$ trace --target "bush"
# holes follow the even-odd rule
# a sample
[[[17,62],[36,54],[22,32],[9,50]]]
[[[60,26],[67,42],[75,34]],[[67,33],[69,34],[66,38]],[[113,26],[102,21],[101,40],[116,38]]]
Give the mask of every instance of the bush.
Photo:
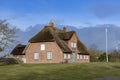
[[[8,64],[6,65],[13,64],[18,64],[23,62],[18,59],[11,57],[13,58],[7,58],[3,57],[1,58],[0,59],[0,64]]]

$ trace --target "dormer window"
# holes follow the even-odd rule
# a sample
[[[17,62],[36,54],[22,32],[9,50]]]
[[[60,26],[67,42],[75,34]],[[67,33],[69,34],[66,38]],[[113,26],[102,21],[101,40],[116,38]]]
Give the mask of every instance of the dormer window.
[[[40,45],[41,51],[45,50],[45,44],[42,44]]]
[[[71,46],[72,48],[76,48],[77,47],[76,42],[71,42]]]

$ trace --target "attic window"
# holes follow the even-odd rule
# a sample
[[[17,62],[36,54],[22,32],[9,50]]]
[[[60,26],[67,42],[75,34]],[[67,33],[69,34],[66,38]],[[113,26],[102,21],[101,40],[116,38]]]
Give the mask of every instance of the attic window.
[[[71,42],[71,46],[72,48],[76,48],[76,42]]]
[[[41,47],[40,45],[41,50],[45,50],[45,44],[41,44]]]

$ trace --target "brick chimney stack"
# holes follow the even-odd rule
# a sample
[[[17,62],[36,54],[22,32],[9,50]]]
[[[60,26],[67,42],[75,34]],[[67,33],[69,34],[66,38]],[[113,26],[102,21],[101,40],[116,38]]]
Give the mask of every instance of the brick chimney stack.
[[[52,22],[50,22],[49,25],[50,27],[54,27],[54,23]]]
[[[67,30],[67,28],[65,27],[63,27],[63,31],[66,32]]]

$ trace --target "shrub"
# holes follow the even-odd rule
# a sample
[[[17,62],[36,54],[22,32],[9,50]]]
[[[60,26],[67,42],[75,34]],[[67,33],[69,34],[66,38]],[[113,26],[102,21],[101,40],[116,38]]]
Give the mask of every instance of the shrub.
[[[13,64],[18,64],[23,62],[18,59],[11,57],[9,58],[3,57],[1,58],[0,59],[0,64],[8,64],[6,65]]]

